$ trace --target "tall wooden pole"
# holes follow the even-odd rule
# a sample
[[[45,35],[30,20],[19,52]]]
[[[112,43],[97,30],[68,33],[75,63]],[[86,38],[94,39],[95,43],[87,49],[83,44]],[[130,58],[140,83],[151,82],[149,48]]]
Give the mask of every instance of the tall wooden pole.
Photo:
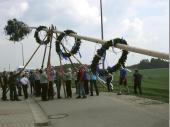
[[[120,44],[118,44],[114,47],[121,49],[137,53],[150,56],[157,57],[161,59],[169,60],[169,54],[167,53],[159,52],[151,50],[145,49],[140,48],[132,46]],[[102,44],[106,43],[106,40],[103,40],[96,38],[85,36],[74,34],[72,33],[67,36],[69,36],[78,38],[84,40],[97,43]],[[53,32],[58,33],[62,33],[62,31],[54,30],[53,31]],[[31,27],[33,29],[37,27]],[[46,29],[43,30],[47,31]]]
[[[164,59],[169,60],[169,54],[155,51],[146,49],[144,49],[132,46],[120,44],[118,44],[114,47],[121,49],[137,53],[146,55],[161,58],[159,59]],[[75,37],[80,39],[93,42],[97,43],[102,44],[106,43],[106,40],[103,40],[96,38],[85,36],[74,34],[72,33],[67,36],[70,36]],[[60,31],[55,31],[53,32],[62,33],[61,31]]]

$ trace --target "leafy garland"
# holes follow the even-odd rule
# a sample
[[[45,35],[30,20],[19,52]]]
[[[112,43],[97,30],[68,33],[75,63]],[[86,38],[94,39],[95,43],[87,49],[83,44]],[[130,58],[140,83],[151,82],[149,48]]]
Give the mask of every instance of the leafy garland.
[[[27,36],[31,31],[29,27],[24,22],[20,21],[18,21],[18,20],[14,18],[15,19],[9,20],[8,19],[7,24],[4,29],[5,30],[5,34],[10,36],[9,39],[11,41],[17,42],[23,40],[25,36]]]
[[[50,41],[49,31],[48,33],[47,31],[47,36],[46,34],[47,38],[43,40],[41,40],[39,36],[39,32],[45,29],[49,29],[45,26],[39,26],[36,30],[34,34],[34,38],[36,39],[36,42],[42,45],[44,44],[47,45]]]
[[[61,42],[64,37],[72,33],[75,34],[76,34],[74,31],[70,30],[65,30],[65,31],[61,33],[58,37],[56,41],[56,52],[64,57],[69,57],[73,54],[76,54],[80,47],[81,41],[80,39],[76,38],[75,39],[75,43],[70,52],[69,50],[69,53],[65,52],[64,51],[63,53],[60,47]]]
[[[101,58],[106,50],[109,49],[110,46],[116,46],[118,44],[122,44],[127,45],[127,42],[125,40],[118,38],[116,38],[116,39],[108,41],[103,45],[102,46],[101,48],[97,50],[97,53],[93,59],[91,66],[91,69],[93,73],[96,73],[97,69],[97,66]],[[121,57],[119,59],[117,64],[112,67],[108,67],[107,69],[108,73],[116,72],[121,66],[122,65],[123,67],[127,58],[128,51],[124,50],[121,51],[123,51]]]

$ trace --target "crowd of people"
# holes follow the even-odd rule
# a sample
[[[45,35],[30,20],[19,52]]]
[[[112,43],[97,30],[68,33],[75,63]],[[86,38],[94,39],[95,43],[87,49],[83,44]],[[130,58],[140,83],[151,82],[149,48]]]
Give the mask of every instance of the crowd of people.
[[[54,99],[55,94],[59,100],[60,99],[62,98],[60,93],[62,85],[66,98],[72,98],[72,88],[74,85],[76,89],[77,99],[82,98],[87,98],[87,95],[93,96],[94,88],[95,88],[96,95],[99,96],[99,90],[98,85],[96,81],[97,79],[97,75],[91,72],[91,69],[84,65],[82,65],[78,68],[73,70],[70,68],[64,69],[66,70],[57,69],[53,67],[46,69],[37,69],[33,71],[25,72],[22,73],[18,75],[17,71],[12,72],[8,72],[4,71],[3,73],[0,73],[0,86],[2,90],[2,97],[1,99],[5,101],[8,100],[7,97],[8,91],[10,96],[9,95],[11,101],[18,101],[22,100],[18,97],[23,95],[25,99],[28,99],[28,93],[37,97],[41,97],[41,101],[45,101]],[[129,91],[127,83],[127,74],[126,69],[122,68],[120,69],[119,88],[118,95],[121,95],[121,91],[122,85],[127,89],[127,93],[129,93]],[[134,93],[137,94],[137,88],[139,89],[139,93],[142,94],[141,85],[142,76],[143,75],[139,74],[138,70],[135,70],[135,73],[133,74],[134,82]],[[113,77],[111,73],[108,73],[106,81],[108,92],[112,92],[113,88],[111,81],[112,81]]]
[[[41,101],[53,100],[56,93],[58,99],[62,98],[60,94],[62,84],[65,87],[63,88],[65,92],[66,98],[72,98],[72,88],[75,83],[76,92],[77,96],[76,98],[87,98],[87,95],[90,94],[90,96],[93,96],[93,87],[95,88],[97,97],[99,93],[98,87],[96,81],[96,75],[92,73],[88,67],[83,65],[77,69],[73,71],[71,68],[69,68],[65,70],[58,69],[58,70],[53,67],[49,69],[37,69],[33,71],[28,72],[24,72],[18,75],[17,71],[12,72],[8,72],[4,71],[3,73],[0,73],[0,86],[2,90],[2,100],[8,100],[7,97],[8,92],[9,92],[11,101],[20,101],[19,96],[23,96],[24,94],[24,98],[27,99],[28,97],[28,93],[29,93],[37,97],[41,97]],[[27,91],[30,90],[29,92]]]

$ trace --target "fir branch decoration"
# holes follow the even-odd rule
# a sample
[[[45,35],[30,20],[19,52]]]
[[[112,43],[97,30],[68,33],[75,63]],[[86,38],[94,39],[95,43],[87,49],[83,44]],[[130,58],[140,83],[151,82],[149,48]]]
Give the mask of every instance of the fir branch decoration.
[[[17,42],[23,40],[25,36],[27,36],[31,31],[31,29],[27,26],[29,25],[27,25],[23,22],[22,21],[18,21],[18,20],[14,18],[14,19],[11,20],[11,19],[7,21],[7,24],[4,29],[5,33],[5,34],[9,36],[9,40],[12,41]]]

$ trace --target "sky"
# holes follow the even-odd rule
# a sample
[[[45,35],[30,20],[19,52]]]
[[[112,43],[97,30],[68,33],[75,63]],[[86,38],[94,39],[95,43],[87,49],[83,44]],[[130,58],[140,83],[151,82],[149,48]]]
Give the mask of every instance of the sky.
[[[18,66],[22,65],[22,43],[24,48],[24,59],[25,63],[26,63],[38,45],[34,38],[34,29],[25,39],[20,42],[16,42],[16,43],[9,41],[9,37],[5,35],[4,28],[7,23],[7,20],[15,18],[22,21],[28,25],[37,27],[43,25],[49,27],[52,23],[58,30],[63,31],[67,29],[71,29],[81,35],[97,38],[101,39],[100,12],[100,0],[0,0],[0,67],[0,71],[7,70],[15,70]],[[103,18],[104,36],[104,40],[108,40],[113,39],[118,37],[126,40],[129,46],[133,46],[150,50],[167,53],[169,54],[169,0],[102,0],[103,6]],[[81,57],[77,54],[76,56],[82,63],[87,64],[91,64],[93,58],[97,49],[101,48],[101,45],[86,41],[82,41],[80,49]],[[114,52],[110,48],[107,53],[105,64],[107,66],[112,66],[116,64],[121,54],[121,50],[114,48]],[[44,48],[43,44],[39,50],[28,65],[28,68],[40,68],[42,63]],[[143,59],[151,59],[151,57],[144,55],[130,52],[126,62],[126,66],[127,66],[139,63]],[[54,42],[52,46],[52,51],[51,62],[53,66],[59,65],[59,59],[57,54],[55,51],[55,47]],[[67,37],[67,41],[63,42],[66,47],[70,49],[74,43],[74,39]],[[69,61],[62,59],[63,64],[69,63]],[[45,67],[47,62],[47,56],[45,62]],[[70,58],[75,62],[77,61],[73,58]]]

